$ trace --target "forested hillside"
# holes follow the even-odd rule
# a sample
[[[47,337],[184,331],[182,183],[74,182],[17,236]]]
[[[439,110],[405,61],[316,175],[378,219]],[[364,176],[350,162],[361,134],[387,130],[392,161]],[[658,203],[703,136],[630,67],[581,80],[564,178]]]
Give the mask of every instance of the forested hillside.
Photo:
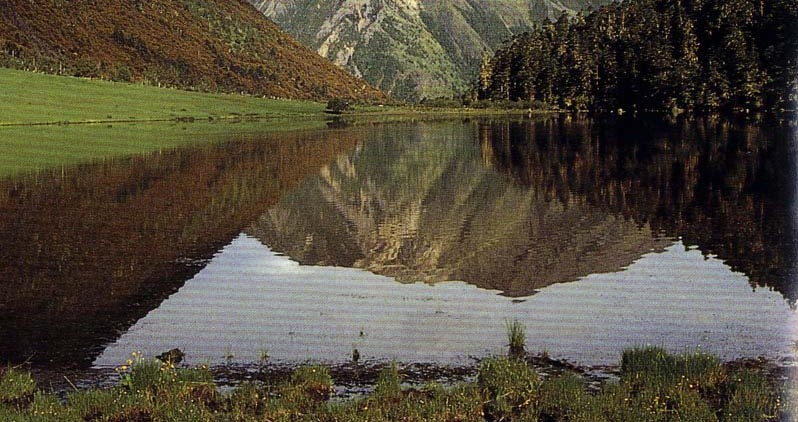
[[[0,66],[50,73],[137,82],[211,92],[236,92],[289,98],[322,100],[332,97],[347,97],[360,100],[385,99],[384,94],[338,68],[302,45],[243,0],[91,0],[59,1],[0,0]]]
[[[798,52],[798,3],[794,0],[630,0],[603,7],[587,16],[562,17],[554,23],[516,37],[483,66],[474,96],[483,99],[523,101],[538,101],[568,109],[615,110],[775,110],[794,107],[798,96],[796,56]]]

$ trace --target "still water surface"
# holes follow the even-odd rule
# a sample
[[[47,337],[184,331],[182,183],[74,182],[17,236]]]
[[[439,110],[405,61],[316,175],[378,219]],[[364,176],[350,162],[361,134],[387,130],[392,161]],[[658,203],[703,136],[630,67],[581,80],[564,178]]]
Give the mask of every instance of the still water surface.
[[[41,365],[115,366],[137,349],[150,356],[178,346],[185,351],[189,362],[256,362],[264,350],[273,362],[295,363],[310,359],[332,363],[347,362],[354,347],[367,359],[458,364],[505,351],[504,321],[518,318],[527,328],[527,349],[586,365],[615,364],[623,348],[654,344],[675,351],[702,349],[728,359],[758,356],[788,359],[798,338],[795,299],[796,224],[791,206],[795,181],[795,148],[790,125],[732,123],[718,120],[670,121],[601,121],[565,118],[532,120],[476,120],[364,126],[274,137],[241,136],[227,143],[83,167],[66,174],[41,175],[4,182],[0,194],[2,289],[0,357],[13,362],[30,356]]]
[[[462,365],[477,357],[505,352],[504,320],[517,318],[528,327],[528,348],[584,365],[605,365],[617,363],[621,348],[643,345],[663,345],[675,351],[710,350],[727,359],[748,356],[772,355],[775,350],[789,350],[788,338],[794,338],[795,315],[776,293],[762,290],[752,293],[745,277],[712,257],[706,261],[698,250],[686,250],[680,241],[661,252],[646,254],[623,271],[607,274],[594,274],[572,283],[557,284],[520,301],[461,282],[398,284],[391,278],[339,267],[302,266],[275,253],[255,239],[242,235],[224,250],[184,288],[136,324],[97,359],[96,365],[112,365],[125,360],[131,349],[154,355],[179,343],[194,362],[218,362],[231,353],[236,361],[257,362],[262,351],[267,350],[272,361],[298,363],[307,360],[345,362],[354,347],[366,358]]]

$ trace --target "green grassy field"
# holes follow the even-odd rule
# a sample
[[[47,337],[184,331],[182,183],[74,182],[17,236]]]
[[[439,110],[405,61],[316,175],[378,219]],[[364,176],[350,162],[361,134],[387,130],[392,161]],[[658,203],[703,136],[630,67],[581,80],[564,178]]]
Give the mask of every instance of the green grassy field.
[[[276,100],[240,95],[200,93],[138,85],[41,74],[0,68],[0,124],[32,124],[36,123],[147,120],[164,120],[183,118],[207,119],[212,116],[217,118],[241,115],[255,115],[264,117],[320,115],[325,108],[324,104],[304,101]]]
[[[137,85],[40,74],[0,68],[0,178],[46,169],[190,145],[195,143],[220,141],[244,134],[262,134],[278,131],[317,129],[325,127],[324,104],[300,101],[276,100],[236,95],[199,93]]]

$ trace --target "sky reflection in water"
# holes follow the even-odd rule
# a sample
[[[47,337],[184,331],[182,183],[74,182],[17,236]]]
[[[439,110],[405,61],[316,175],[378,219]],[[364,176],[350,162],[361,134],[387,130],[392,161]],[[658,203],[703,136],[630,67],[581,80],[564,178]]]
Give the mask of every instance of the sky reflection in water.
[[[356,269],[300,265],[276,253],[247,235],[241,235],[223,250],[184,287],[132,327],[96,359],[95,366],[112,366],[124,361],[131,351],[139,350],[150,356],[178,346],[185,351],[189,362],[222,363],[229,354],[238,362],[256,362],[261,351],[267,350],[273,362],[297,363],[307,360],[335,363],[348,361],[354,347],[367,359],[467,364],[471,358],[505,352],[504,320],[517,318],[527,327],[528,351],[546,351],[553,357],[585,365],[617,364],[622,349],[642,345],[658,345],[676,352],[699,349],[730,359],[746,356],[785,357],[796,338],[796,314],[778,293],[761,288],[752,293],[748,280],[716,258],[705,258],[701,252],[676,241],[663,252],[648,253],[619,273],[589,275],[575,282],[552,285],[521,301],[460,282],[399,284],[389,278]]]

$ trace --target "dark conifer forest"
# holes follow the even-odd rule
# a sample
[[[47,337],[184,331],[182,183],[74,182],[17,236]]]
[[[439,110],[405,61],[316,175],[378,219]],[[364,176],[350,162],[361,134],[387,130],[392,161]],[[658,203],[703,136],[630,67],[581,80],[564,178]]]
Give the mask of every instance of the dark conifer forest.
[[[794,108],[798,97],[798,2],[794,0],[630,0],[602,7],[586,15],[562,16],[556,21],[515,37],[496,52],[494,58],[484,61],[474,96],[484,100],[535,102],[565,109],[612,111],[620,109],[627,111],[775,111]]]

